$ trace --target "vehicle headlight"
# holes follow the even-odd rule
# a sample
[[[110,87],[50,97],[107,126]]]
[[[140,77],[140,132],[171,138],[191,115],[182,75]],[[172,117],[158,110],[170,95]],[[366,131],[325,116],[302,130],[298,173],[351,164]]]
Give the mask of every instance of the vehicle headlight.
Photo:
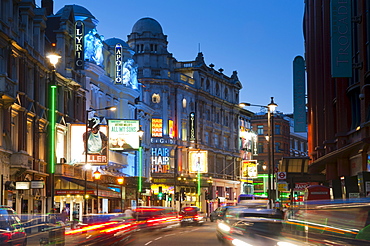
[[[238,239],[233,239],[232,242],[233,245],[238,246],[254,246],[250,244],[249,244]]]
[[[219,223],[218,226],[218,228],[222,230],[222,231],[229,232],[231,228],[227,225],[223,223]]]

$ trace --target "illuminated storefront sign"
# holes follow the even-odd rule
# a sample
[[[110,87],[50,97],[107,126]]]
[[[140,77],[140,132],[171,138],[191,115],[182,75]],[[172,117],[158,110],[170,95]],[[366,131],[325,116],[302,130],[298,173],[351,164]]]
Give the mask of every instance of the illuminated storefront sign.
[[[156,119],[154,118],[153,117],[151,126],[152,130],[152,137],[161,137],[163,136],[163,132],[162,128],[163,126],[162,119]]]
[[[115,66],[116,70],[115,77],[115,84],[122,84],[122,45],[118,43],[115,47]]]
[[[82,21],[77,21],[75,24],[75,69],[78,70],[84,69],[84,38],[83,40],[84,34],[84,25]]]
[[[169,173],[170,169],[170,153],[169,148],[151,148],[151,161],[152,173]]]
[[[351,9],[352,1],[342,0],[332,0],[330,5],[331,11],[330,9],[331,46],[331,67],[332,77],[352,77],[352,61],[353,57],[352,52],[352,11]]]
[[[208,171],[208,158],[207,160],[208,152],[206,151],[190,151],[189,154],[189,172],[192,173],[197,173],[198,171],[201,173],[207,173]]]
[[[140,146],[140,141],[138,131],[140,129],[140,125],[139,120],[108,120],[109,132],[109,150],[117,150],[138,149]]]
[[[189,141],[196,141],[196,128],[195,123],[196,125],[195,118],[195,113],[193,112],[191,112],[189,116],[189,128],[190,136]]]
[[[255,160],[243,160],[242,162],[241,175],[241,179],[253,178],[257,178],[258,176],[257,165],[257,161]]]
[[[106,165],[108,161],[108,153],[107,149],[108,145],[107,129],[107,125],[100,125],[99,129],[97,134],[94,134],[90,129],[87,133],[88,133],[88,141],[87,146],[93,146],[100,149],[99,150],[93,151],[88,150],[87,157],[87,163],[93,164]],[[86,127],[84,124],[71,124],[70,127],[70,145],[69,143],[71,154],[71,164],[85,164],[85,143],[84,141],[86,133]],[[95,144],[93,139],[94,139],[98,139]]]
[[[168,138],[151,138],[151,143],[155,143],[168,144],[175,144],[175,140]]]
[[[30,182],[16,182],[16,188],[17,190],[21,189],[25,189],[26,190],[30,189]]]

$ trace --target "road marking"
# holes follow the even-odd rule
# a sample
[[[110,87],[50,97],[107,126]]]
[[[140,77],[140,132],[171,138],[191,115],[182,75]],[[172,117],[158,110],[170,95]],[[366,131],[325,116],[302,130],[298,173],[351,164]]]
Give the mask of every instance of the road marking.
[[[144,245],[148,245],[153,242],[151,241],[148,242]]]
[[[163,237],[159,237],[153,240],[158,240],[162,238]]]

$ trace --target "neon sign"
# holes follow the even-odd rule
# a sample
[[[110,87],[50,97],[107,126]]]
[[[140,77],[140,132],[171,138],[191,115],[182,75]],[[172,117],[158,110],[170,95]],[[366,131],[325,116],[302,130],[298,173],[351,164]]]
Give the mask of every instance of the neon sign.
[[[84,25],[82,21],[77,21],[75,24],[75,69],[78,70],[84,69],[84,45],[83,39],[84,35]]]
[[[151,159],[152,173],[169,173],[170,169],[170,152],[168,148],[151,148]]]
[[[117,43],[115,47],[115,65],[116,69],[115,78],[115,83],[113,84],[122,84],[122,45],[119,43]]]

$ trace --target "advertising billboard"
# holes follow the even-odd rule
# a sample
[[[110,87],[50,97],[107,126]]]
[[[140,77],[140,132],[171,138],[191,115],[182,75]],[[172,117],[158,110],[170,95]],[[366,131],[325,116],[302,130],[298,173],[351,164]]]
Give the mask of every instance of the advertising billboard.
[[[114,119],[116,120],[108,120],[109,134],[109,149],[112,150],[120,151],[134,149],[139,149],[140,145],[140,140],[138,132],[139,128],[140,130],[140,125],[139,120],[120,120]]]
[[[152,132],[152,137],[162,137],[163,135],[163,124],[162,119],[160,119],[152,118],[151,130]]]
[[[85,124],[70,124],[70,142],[71,164],[85,164],[85,158],[87,157],[86,163],[100,165],[106,165],[108,162],[108,153],[107,149],[108,143],[108,130],[106,125],[102,125],[96,124],[90,126],[93,128],[88,128],[88,130],[86,133],[86,126]],[[85,153],[86,139],[87,139],[87,145],[88,149],[86,156]],[[86,138],[87,132],[88,137]]]
[[[206,151],[190,151],[189,154],[189,172],[192,173],[197,173],[198,171],[201,173],[207,173],[208,171],[208,152]]]
[[[241,179],[253,178],[257,178],[258,177],[257,162],[256,160],[244,160],[242,161],[241,174]]]

